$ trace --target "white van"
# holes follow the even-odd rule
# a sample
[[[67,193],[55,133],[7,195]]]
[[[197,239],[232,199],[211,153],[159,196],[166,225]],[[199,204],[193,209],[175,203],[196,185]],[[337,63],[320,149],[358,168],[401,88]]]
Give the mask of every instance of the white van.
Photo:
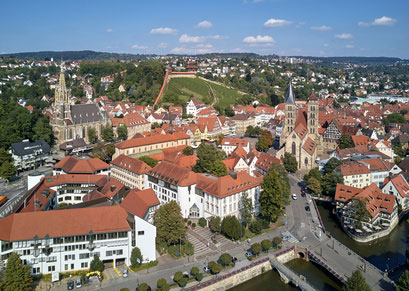
[[[292,195],[292,199],[295,200],[297,200],[297,196],[294,192]]]

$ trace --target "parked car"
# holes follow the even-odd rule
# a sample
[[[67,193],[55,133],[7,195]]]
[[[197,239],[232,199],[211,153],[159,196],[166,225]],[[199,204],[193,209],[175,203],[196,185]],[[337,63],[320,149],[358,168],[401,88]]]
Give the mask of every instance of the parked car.
[[[282,235],[281,239],[283,240],[281,241],[286,241],[290,239],[292,237],[288,235]]]
[[[208,266],[204,266],[203,270],[204,270],[205,273],[210,272],[210,268]]]
[[[123,272],[122,277],[127,278],[128,276],[128,271],[126,268]]]
[[[245,256],[248,257],[249,257],[253,256],[253,253],[248,251],[249,252],[246,252]]]
[[[305,206],[305,210],[308,212],[310,212],[310,208],[307,204],[307,206]]]
[[[237,261],[238,260],[237,257],[233,257],[232,260],[233,263],[235,264]]]
[[[297,200],[297,196],[294,192],[292,195],[292,199],[295,200]]]
[[[70,280],[67,282],[67,289],[69,290],[73,290],[74,288],[74,281]]]
[[[81,288],[82,286],[82,281],[80,278],[76,280],[76,288]]]

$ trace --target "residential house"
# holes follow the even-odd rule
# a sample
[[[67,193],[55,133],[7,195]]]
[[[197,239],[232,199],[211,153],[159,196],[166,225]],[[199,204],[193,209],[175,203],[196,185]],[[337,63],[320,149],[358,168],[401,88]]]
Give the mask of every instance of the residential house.
[[[137,133],[141,133],[141,134],[147,131],[150,131],[151,127],[151,123],[146,119],[143,117],[138,113],[128,113],[130,114],[126,114],[123,118],[112,118],[112,126],[116,137],[118,135],[117,130],[119,125],[126,125],[128,133],[128,137],[132,137],[136,135]]]
[[[117,157],[111,162],[111,177],[116,179],[122,182],[123,184],[132,189],[145,189],[145,180],[144,175],[152,168],[142,161],[138,159],[129,157],[122,154]]]
[[[50,158],[51,154],[51,150],[49,145],[43,140],[31,142],[28,140],[23,140],[22,142],[12,143],[9,151],[14,161],[14,165],[18,171],[22,171],[35,168],[45,163],[46,159]]]
[[[363,164],[358,162],[345,162],[337,167],[335,170],[343,175],[344,179],[344,184],[348,186],[359,188],[363,188],[369,186],[372,182],[372,177],[371,172],[368,165]]]
[[[382,189],[383,193],[394,195],[396,198],[398,203],[403,211],[407,211],[409,208],[409,184],[402,174],[399,174],[391,177],[387,177],[384,182],[384,185]]]

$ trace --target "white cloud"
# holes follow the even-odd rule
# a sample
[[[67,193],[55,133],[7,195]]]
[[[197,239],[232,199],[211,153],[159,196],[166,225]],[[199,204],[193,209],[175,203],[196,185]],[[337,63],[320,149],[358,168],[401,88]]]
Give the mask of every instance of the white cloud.
[[[249,36],[244,38],[243,41],[245,43],[250,45],[251,46],[270,46],[274,44],[275,43],[274,39],[270,36],[266,35],[264,36],[259,35],[255,36]]]
[[[213,45],[209,44],[198,44],[197,46],[193,47],[176,47],[171,50],[171,53],[178,54],[204,54],[208,53],[215,52]]]
[[[147,49],[147,47],[145,46],[140,45],[136,44],[134,46],[133,44],[131,48],[135,49],[144,50],[142,49]]]
[[[199,43],[204,42],[209,39],[212,39],[219,40],[225,39],[228,38],[220,35],[200,36],[191,36],[186,34],[182,34],[178,41],[181,43]]]
[[[113,32],[113,29],[110,28],[105,31],[109,33]]]
[[[396,19],[391,18],[389,17],[383,16],[379,18],[376,18],[372,23],[373,26],[392,26],[396,23]]]
[[[287,20],[280,19],[276,19],[272,18],[268,20],[264,23],[265,28],[266,27],[280,27],[292,24],[292,22]]]
[[[210,28],[214,25],[209,21],[205,20],[200,22],[196,25],[196,28]]]
[[[204,42],[205,40],[205,38],[201,36],[190,36],[186,34],[182,34],[180,38],[179,37],[179,42],[182,43],[197,43]]]
[[[352,49],[350,48],[354,48],[354,45],[350,44],[345,45],[345,48]]]
[[[167,48],[168,44],[169,43],[162,42],[160,44],[159,42],[158,48]]]
[[[336,38],[341,39],[349,39],[353,38],[352,34],[348,33],[341,33],[343,34],[339,34],[335,35]]]
[[[368,23],[364,22],[360,22],[359,21],[358,26],[363,27],[368,27],[371,25]]]
[[[332,27],[330,26],[323,25],[321,26],[315,26],[311,27],[311,30],[322,31],[328,31],[332,29]]]
[[[393,26],[397,21],[397,20],[386,16],[382,16],[382,17],[374,19],[375,20],[371,23],[364,22],[360,22],[359,21],[358,26],[362,27],[377,26]]]
[[[150,33],[153,34],[170,35],[172,35],[177,34],[177,30],[172,28],[166,27],[159,27],[161,28],[156,28],[151,30]]]

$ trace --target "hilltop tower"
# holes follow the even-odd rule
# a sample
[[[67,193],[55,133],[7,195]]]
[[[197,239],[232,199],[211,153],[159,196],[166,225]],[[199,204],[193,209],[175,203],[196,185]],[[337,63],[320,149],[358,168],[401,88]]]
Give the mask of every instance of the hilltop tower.
[[[296,121],[297,113],[296,105],[295,102],[295,98],[291,82],[290,82],[285,98],[285,113],[284,124],[280,139],[280,147],[284,144],[288,136],[294,129]]]

